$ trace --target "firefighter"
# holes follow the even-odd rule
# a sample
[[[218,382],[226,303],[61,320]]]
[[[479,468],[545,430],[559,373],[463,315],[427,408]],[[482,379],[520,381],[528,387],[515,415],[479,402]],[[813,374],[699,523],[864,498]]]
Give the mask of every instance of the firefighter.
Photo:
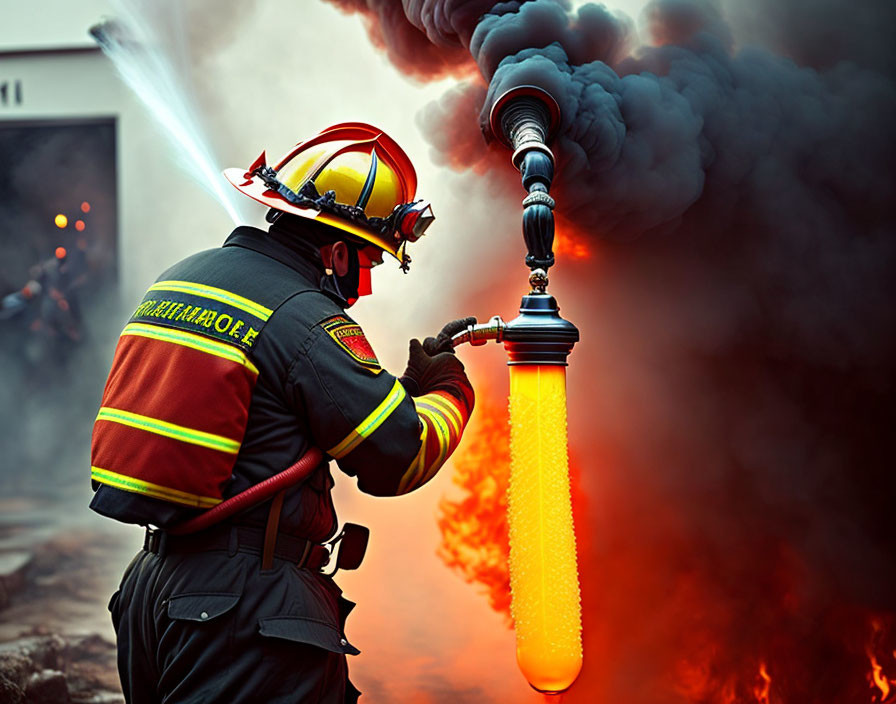
[[[344,634],[344,620],[353,606],[322,568],[330,556],[325,544],[337,531],[328,461],[332,459],[365,493],[385,497],[410,493],[430,480],[456,448],[475,401],[464,367],[451,351],[450,336],[474,320],[453,321],[437,337],[411,341],[408,367],[400,379],[384,371],[360,327],[344,311],[369,288],[370,271],[387,253],[408,269],[408,248],[434,220],[428,203],[414,200],[417,178],[407,154],[383,132],[365,123],[345,123],[326,129],[269,167],[264,154],[248,169],[228,169],[224,175],[243,193],[268,206],[269,231],[240,226],[217,249],[201,252],[173,265],[151,286],[120,336],[94,429],[92,447],[93,511],[120,521],[148,526],[144,546],[131,563],[109,605],[117,635],[119,668],[126,700],[132,704],[148,702],[355,702],[359,693],[348,680],[346,655],[359,653]],[[190,535],[175,535],[174,527],[290,466],[312,446],[324,450],[324,460],[303,483],[217,526]]]

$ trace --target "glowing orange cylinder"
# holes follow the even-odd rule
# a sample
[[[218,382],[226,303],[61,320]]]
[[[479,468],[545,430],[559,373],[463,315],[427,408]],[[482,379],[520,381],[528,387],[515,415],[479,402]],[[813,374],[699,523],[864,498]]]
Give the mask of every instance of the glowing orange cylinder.
[[[582,667],[581,610],[567,455],[566,368],[560,365],[515,364],[510,366],[511,471],[508,492],[508,514],[510,554],[511,609],[516,632],[517,658],[520,669],[533,688],[542,692],[557,693],[566,690],[573,683]]]

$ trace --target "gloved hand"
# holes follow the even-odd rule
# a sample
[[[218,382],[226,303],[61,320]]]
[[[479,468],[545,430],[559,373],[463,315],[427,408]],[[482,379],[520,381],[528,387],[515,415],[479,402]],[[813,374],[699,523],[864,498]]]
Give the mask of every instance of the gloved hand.
[[[468,413],[472,412],[474,401],[474,392],[464,370],[464,366],[453,352],[439,352],[434,355],[428,354],[418,339],[412,339],[409,344],[409,354],[408,365],[400,381],[411,396],[417,396],[437,391],[443,391],[451,394],[460,400],[467,408]]]
[[[451,338],[456,334],[463,331],[469,326],[475,324],[477,321],[476,317],[465,317],[467,318],[457,319],[450,322],[445,325],[436,337],[427,337],[423,342],[423,348],[426,353],[431,356],[444,352],[454,353],[454,349],[451,343]]]

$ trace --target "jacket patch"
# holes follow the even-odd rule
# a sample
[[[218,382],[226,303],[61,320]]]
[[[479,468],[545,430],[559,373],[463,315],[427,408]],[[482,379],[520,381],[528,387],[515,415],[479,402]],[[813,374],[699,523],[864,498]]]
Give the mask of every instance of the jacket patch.
[[[360,326],[343,316],[335,316],[321,322],[321,326],[334,341],[353,359],[367,369],[378,372],[381,367],[375,354]]]
[[[247,352],[251,349],[272,311],[253,302],[226,291],[180,281],[154,283],[131,318],[130,323],[157,325],[200,335],[231,345]]]

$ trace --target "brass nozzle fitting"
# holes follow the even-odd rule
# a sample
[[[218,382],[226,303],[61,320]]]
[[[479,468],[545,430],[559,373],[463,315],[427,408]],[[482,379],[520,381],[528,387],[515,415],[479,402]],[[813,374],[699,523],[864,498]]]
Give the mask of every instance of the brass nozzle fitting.
[[[503,335],[506,324],[500,316],[496,315],[491,318],[487,323],[469,325],[466,329],[454,335],[451,340],[452,344],[455,348],[464,343],[468,343],[474,346],[479,346],[484,345],[487,341],[492,340],[499,342],[503,340]]]

